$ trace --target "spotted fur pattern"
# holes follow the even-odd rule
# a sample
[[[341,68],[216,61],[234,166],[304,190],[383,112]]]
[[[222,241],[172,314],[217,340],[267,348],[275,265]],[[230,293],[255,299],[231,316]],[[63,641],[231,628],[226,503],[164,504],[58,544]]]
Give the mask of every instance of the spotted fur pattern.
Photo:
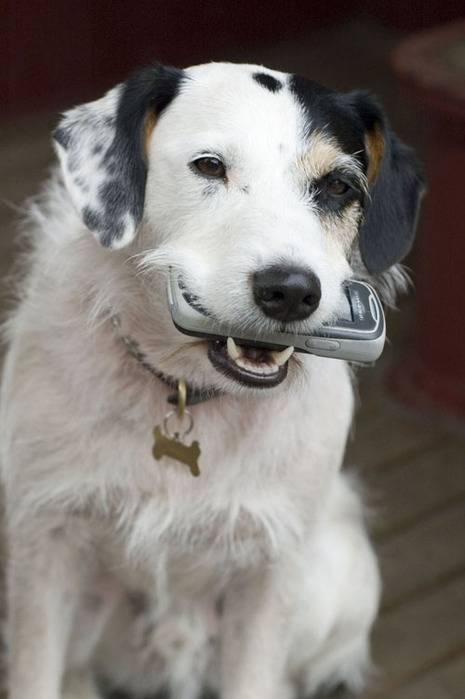
[[[282,322],[265,313],[254,298],[254,276],[259,270],[295,268],[322,293],[310,316],[289,321],[287,329],[308,332],[333,316],[341,301],[342,281],[353,276],[370,276],[393,297],[400,278],[397,263],[410,248],[423,178],[412,153],[394,137],[379,106],[365,93],[336,94],[306,79],[250,65],[211,64],[180,71],[156,65],[140,72],[96,101],[68,111],[53,134],[61,166],[30,210],[27,226],[32,243],[16,309],[4,329],[9,344],[1,392],[1,458],[8,527],[8,595],[9,699],[97,699],[101,681],[141,697],[165,689],[174,699],[198,699],[206,688],[218,692],[222,699],[293,699],[342,685],[361,692],[370,671],[369,635],[379,603],[379,570],[367,536],[358,486],[340,470],[353,410],[352,376],[345,362],[308,355],[292,356],[278,386],[258,387],[212,365],[209,342],[184,336],[174,328],[167,306],[165,280],[172,265],[180,270],[186,287],[225,329],[240,324],[254,330],[277,330]],[[155,374],[184,378],[193,388],[210,390],[216,397],[192,408],[195,440],[200,443],[200,477],[194,478],[182,462],[151,457],[153,428],[164,423],[170,389]],[[124,336],[137,344],[144,363],[125,349]]]
[[[87,227],[98,235],[103,245],[115,248],[125,246],[133,239],[143,214],[147,164],[143,143],[143,131],[146,126],[147,116],[155,112],[159,115],[175,95],[183,78],[181,72],[159,66],[155,66],[135,76],[126,83],[111,90],[101,99],[69,111],[54,134],[66,184],[71,196]]]

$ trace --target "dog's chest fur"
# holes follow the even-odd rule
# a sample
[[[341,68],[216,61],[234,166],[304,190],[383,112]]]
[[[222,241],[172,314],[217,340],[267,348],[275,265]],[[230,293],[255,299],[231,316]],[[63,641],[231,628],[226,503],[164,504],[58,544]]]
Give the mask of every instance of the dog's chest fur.
[[[79,471],[80,489],[76,490],[75,460],[55,478],[59,506],[64,497],[73,516],[63,523],[67,532],[75,536],[75,526],[79,521],[78,536],[93,541],[111,569],[131,587],[152,589],[161,567],[170,587],[182,594],[186,584],[191,592],[224,585],[235,571],[259,565],[266,559],[270,560],[287,548],[292,549],[310,529],[324,503],[329,484],[339,466],[351,413],[352,394],[348,372],[344,364],[316,359],[310,371],[311,378],[303,396],[279,396],[264,403],[262,399],[235,400],[219,398],[191,409],[195,419],[195,437],[201,445],[200,476],[194,479],[186,466],[168,458],[155,462],[151,453],[154,424],[161,422],[168,407],[165,388],[161,382],[147,381],[144,368],[132,366],[130,392],[121,386],[120,404],[111,406],[112,412],[121,409],[119,432],[93,443],[91,431],[84,441],[89,469]],[[138,403],[124,410],[124,403],[136,398]],[[84,421],[84,415],[69,418],[73,424]],[[256,436],[264,435],[267,449]],[[53,491],[49,491],[49,504],[53,506]],[[311,445],[311,456],[302,457]],[[93,401],[89,382],[89,406]],[[106,457],[110,451],[114,454],[112,462]],[[302,420],[308,428],[302,431]],[[106,488],[98,490],[103,481]]]

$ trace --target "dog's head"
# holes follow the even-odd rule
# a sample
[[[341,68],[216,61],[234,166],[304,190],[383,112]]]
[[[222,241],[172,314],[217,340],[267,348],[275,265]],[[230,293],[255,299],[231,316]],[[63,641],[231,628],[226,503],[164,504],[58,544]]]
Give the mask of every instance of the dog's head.
[[[127,247],[131,255],[142,252],[146,269],[170,265],[179,268],[189,292],[226,328],[232,324],[254,329],[258,337],[266,329],[311,330],[332,317],[340,303],[342,282],[355,274],[351,261],[361,257],[366,274],[379,275],[400,261],[411,248],[424,180],[413,154],[392,133],[378,104],[365,92],[336,93],[306,79],[249,65],[209,64],[181,71],[157,65],[138,73],[98,101],[70,110],[54,133],[67,188],[86,225],[109,250]],[[226,385],[274,386],[281,382],[287,372],[273,353],[242,348],[228,353],[224,342],[202,353],[202,359],[219,370]]]

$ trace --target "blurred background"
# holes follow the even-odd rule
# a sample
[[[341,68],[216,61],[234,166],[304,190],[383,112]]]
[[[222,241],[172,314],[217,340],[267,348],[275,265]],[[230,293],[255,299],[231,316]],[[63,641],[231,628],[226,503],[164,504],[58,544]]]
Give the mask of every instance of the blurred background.
[[[465,303],[465,223],[461,207],[465,191],[465,13],[462,0],[325,0],[256,0],[252,3],[215,0],[46,0],[2,0],[0,11],[0,276],[7,278],[15,253],[14,236],[24,199],[36,192],[54,160],[49,135],[61,110],[98,96],[137,68],[155,59],[180,67],[212,60],[261,63],[273,69],[299,73],[339,91],[367,87],[382,100],[396,133],[417,150],[425,164],[429,184],[414,248],[407,261],[415,287],[387,316],[389,345],[376,366],[359,370],[360,402],[345,465],[360,473],[366,486],[375,544],[380,557],[384,582],[383,607],[372,638],[377,672],[365,699],[457,699],[464,697],[465,675],[465,331],[461,303]],[[6,288],[1,295],[0,310],[2,317],[11,304]]]

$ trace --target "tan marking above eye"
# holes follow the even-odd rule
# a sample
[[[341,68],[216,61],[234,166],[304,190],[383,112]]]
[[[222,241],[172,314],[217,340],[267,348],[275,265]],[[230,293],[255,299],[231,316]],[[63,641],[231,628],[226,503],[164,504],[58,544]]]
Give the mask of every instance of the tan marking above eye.
[[[321,132],[316,132],[311,134],[307,144],[307,149],[299,161],[299,168],[302,172],[303,177],[305,181],[315,181],[320,179],[331,172],[340,169],[349,169],[363,178],[360,164],[355,157],[344,152],[335,139]]]
[[[334,169],[341,157],[345,155],[337,144],[335,140],[320,132],[316,132],[311,135],[307,144],[307,149],[301,160],[301,163],[305,171],[305,177],[312,179],[317,179]]]

